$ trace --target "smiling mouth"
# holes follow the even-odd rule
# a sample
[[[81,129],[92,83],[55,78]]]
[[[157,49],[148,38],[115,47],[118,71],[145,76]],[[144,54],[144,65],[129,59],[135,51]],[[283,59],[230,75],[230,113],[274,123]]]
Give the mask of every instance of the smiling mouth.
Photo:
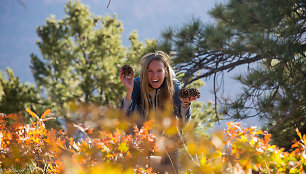
[[[151,80],[155,83],[156,83],[160,80]]]

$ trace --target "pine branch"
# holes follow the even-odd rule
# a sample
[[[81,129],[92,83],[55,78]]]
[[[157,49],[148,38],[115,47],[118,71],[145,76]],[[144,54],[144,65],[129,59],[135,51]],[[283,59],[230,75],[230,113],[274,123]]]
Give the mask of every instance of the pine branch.
[[[288,115],[284,118],[278,121],[278,123],[274,125],[270,128],[270,131],[276,128],[285,121],[292,117],[292,114],[293,116],[296,110],[297,110],[298,106],[295,106]]]
[[[240,65],[252,63],[262,59],[262,57],[258,55],[252,58],[245,59],[239,60],[235,62],[227,64],[228,65],[221,66],[217,68],[213,68],[209,69],[209,71],[199,76],[195,77],[191,79],[188,78],[190,77],[184,77],[183,80],[184,84],[183,88],[184,87],[189,84],[193,82],[202,78],[207,77],[215,73],[220,72],[227,70],[230,70]],[[221,63],[221,61],[217,61],[220,63]]]

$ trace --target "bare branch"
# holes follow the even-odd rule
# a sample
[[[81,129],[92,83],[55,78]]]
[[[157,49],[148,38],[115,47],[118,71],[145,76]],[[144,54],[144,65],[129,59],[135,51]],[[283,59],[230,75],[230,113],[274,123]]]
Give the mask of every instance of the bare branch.
[[[18,0],[18,3],[26,9],[28,9],[26,5],[22,0]]]
[[[214,91],[215,103],[215,113],[218,124],[220,125],[219,119],[217,111],[217,96],[216,81],[216,77],[217,73],[214,73],[214,85],[213,83],[214,87]],[[217,67],[218,63],[217,65],[216,63],[216,69]]]
[[[252,58],[245,59],[239,60],[235,62],[227,64],[228,65],[221,66],[217,68],[211,69],[207,72],[199,76],[195,77],[191,79],[184,79],[184,87],[189,84],[193,82],[202,78],[207,77],[215,73],[220,72],[225,70],[229,70],[234,68],[235,67],[240,65],[252,63],[262,59],[262,57],[258,55]]]
[[[111,2],[111,0],[109,0],[109,2],[107,6],[108,9]]]

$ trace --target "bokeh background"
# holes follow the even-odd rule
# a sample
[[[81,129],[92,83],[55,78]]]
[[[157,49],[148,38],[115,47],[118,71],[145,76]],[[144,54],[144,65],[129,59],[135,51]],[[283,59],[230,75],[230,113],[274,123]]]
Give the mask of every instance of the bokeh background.
[[[214,19],[207,12],[217,4],[225,2],[225,0],[189,0],[191,1],[182,0],[112,0],[109,5],[109,0],[82,0],[81,2],[89,7],[89,10],[95,15],[105,16],[107,14],[112,15],[116,13],[118,18],[123,24],[124,30],[122,36],[123,45],[128,47],[128,36],[134,29],[138,32],[140,42],[146,39],[159,39],[161,32],[170,26],[175,27],[179,27],[193,18],[199,18],[205,23],[213,23]],[[58,19],[63,18],[65,14],[64,7],[68,0],[2,0],[0,8],[0,70],[4,72],[6,67],[10,67],[21,82],[25,82],[34,83],[34,79],[31,72],[30,65],[30,53],[41,55],[35,41],[39,38],[36,33],[36,29],[39,25],[43,25],[48,17],[52,14]],[[243,73],[244,66],[236,68],[229,73],[225,73],[224,84],[221,93],[227,97],[233,97],[240,92],[241,88],[238,82],[232,79],[236,74]],[[207,102],[214,101],[214,95],[212,94],[213,86],[213,80],[212,79],[203,79],[206,85],[200,89],[202,94],[199,100]],[[248,126],[260,126],[264,124],[264,121],[253,118],[242,121]],[[222,121],[216,128],[222,128],[226,125]]]

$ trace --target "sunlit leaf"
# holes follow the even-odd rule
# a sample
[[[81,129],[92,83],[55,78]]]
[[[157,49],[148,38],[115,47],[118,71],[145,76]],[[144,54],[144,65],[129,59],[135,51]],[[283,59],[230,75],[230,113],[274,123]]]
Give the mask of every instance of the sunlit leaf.
[[[50,111],[52,110],[48,109],[42,114],[41,119],[42,119],[46,116],[50,114],[52,112]]]
[[[128,151],[129,149],[128,145],[125,143],[120,143],[118,147],[118,150],[122,152],[120,153],[124,153]]]
[[[33,117],[34,117],[39,120],[39,117],[32,111],[28,108],[26,108],[26,111]]]
[[[207,160],[205,156],[201,158],[200,163],[202,166],[206,164]]]
[[[297,135],[298,135],[301,140],[302,138],[302,136],[297,127],[296,129]]]
[[[270,140],[271,134],[266,134],[264,137],[265,144],[266,142],[267,144]]]

